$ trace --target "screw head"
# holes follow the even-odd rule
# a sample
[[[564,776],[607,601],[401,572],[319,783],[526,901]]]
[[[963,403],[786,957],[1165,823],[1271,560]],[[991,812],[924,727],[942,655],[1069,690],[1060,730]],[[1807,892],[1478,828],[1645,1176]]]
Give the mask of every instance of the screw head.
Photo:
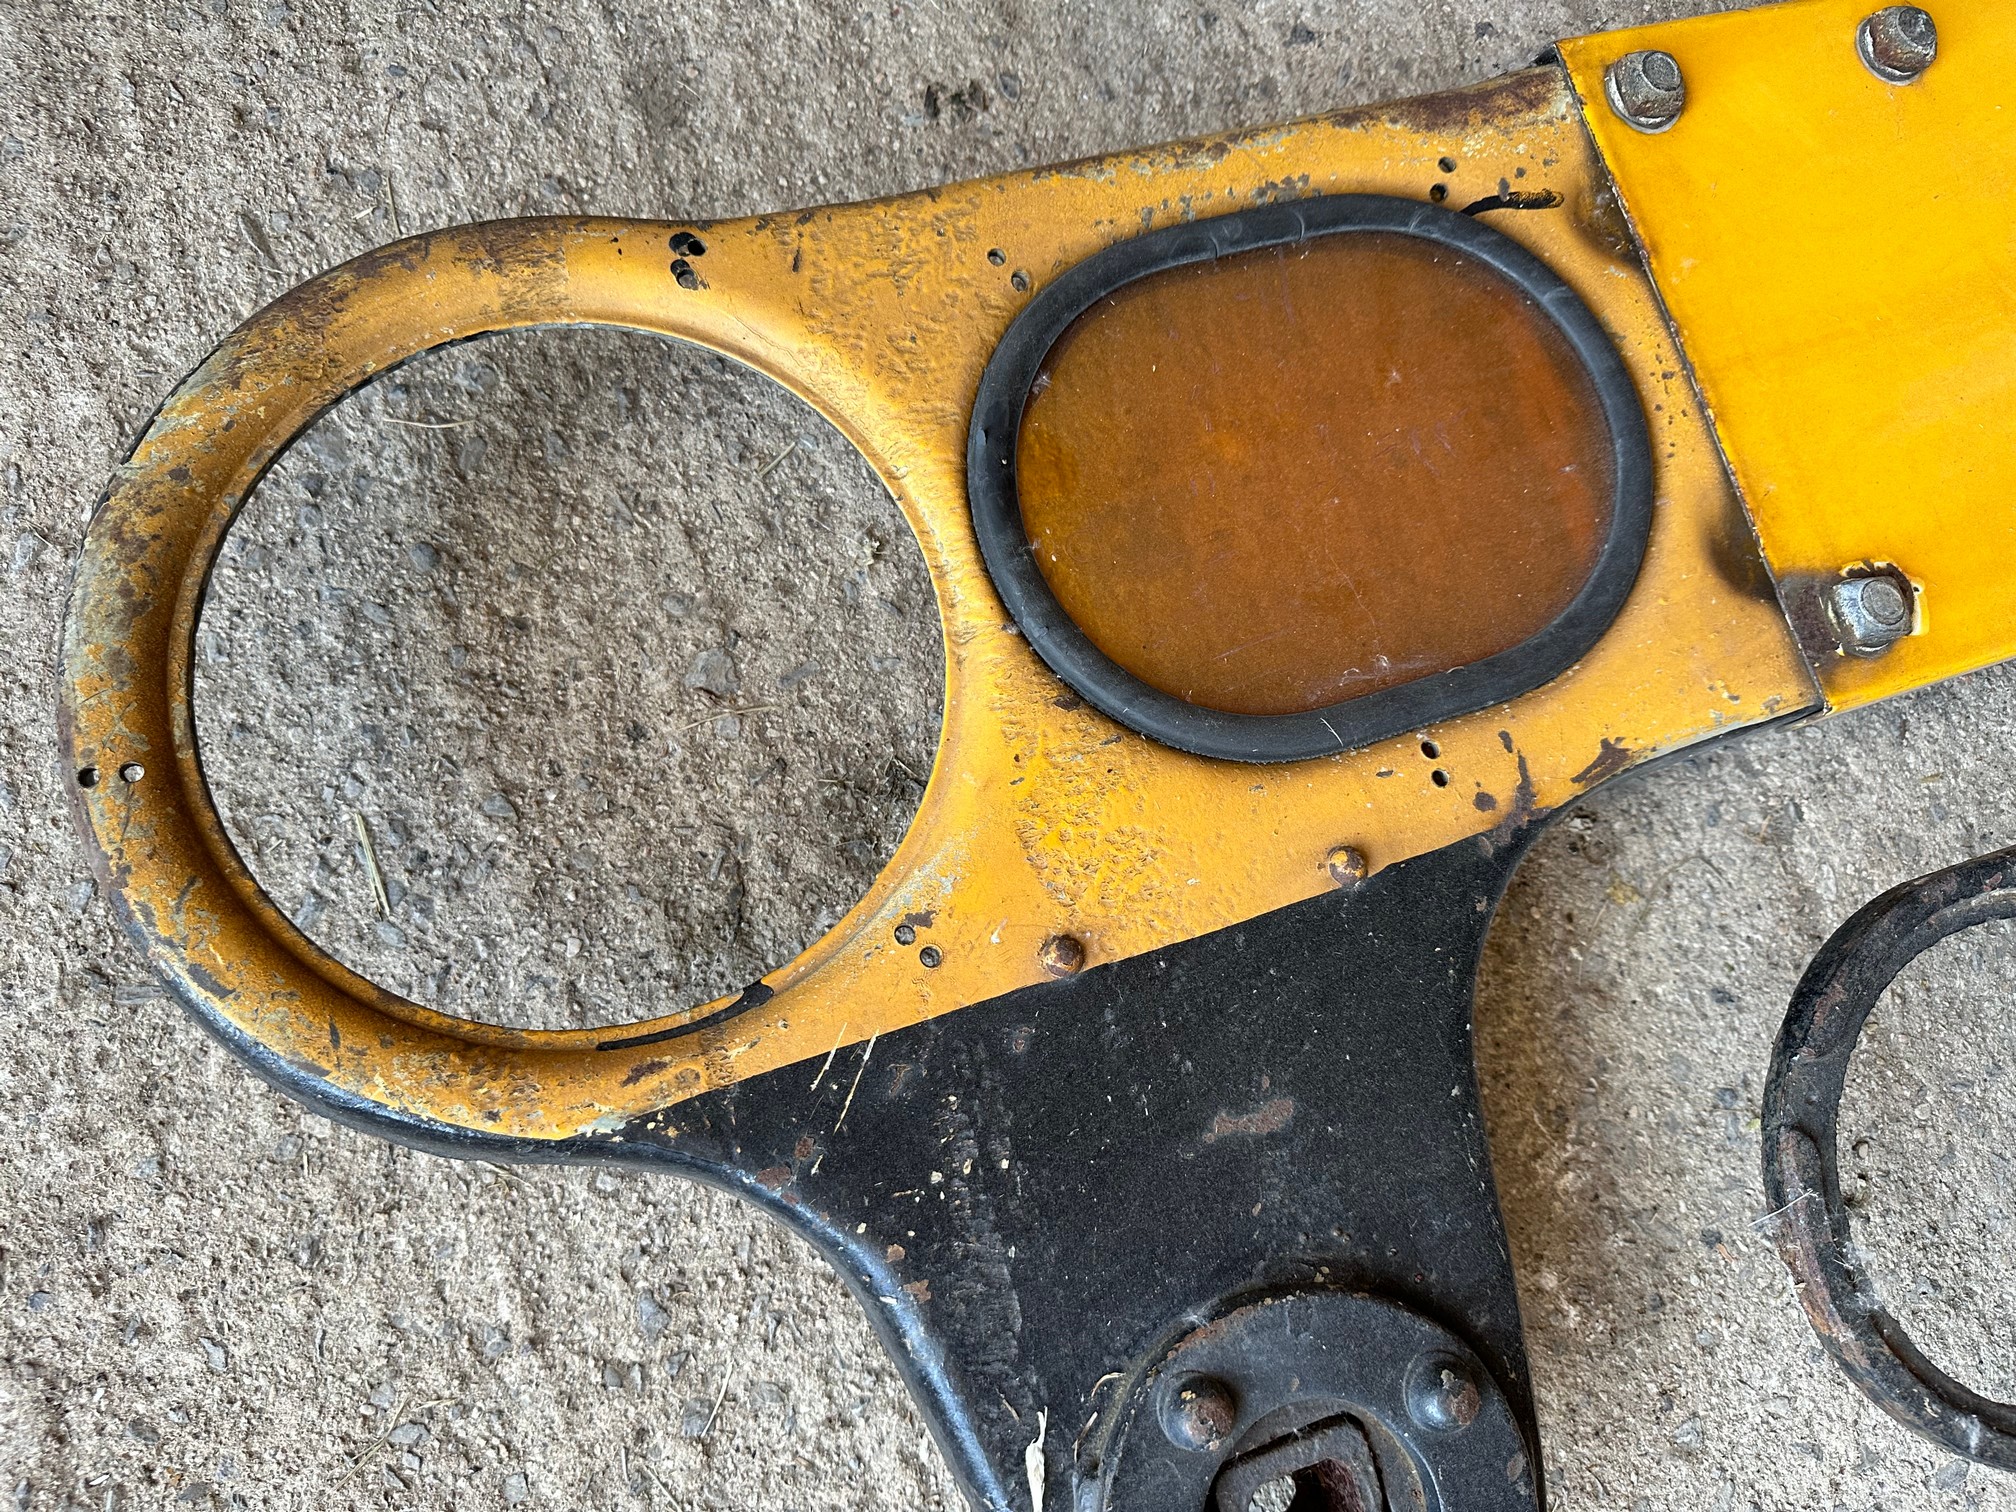
[[[1076,974],[1083,966],[1087,957],[1083,943],[1073,935],[1060,934],[1045,941],[1039,951],[1039,962],[1043,970],[1052,977],[1061,978]]]
[[[1865,657],[1878,655],[1912,632],[1913,605],[1905,587],[1892,575],[1882,574],[1843,578],[1829,586],[1825,601],[1844,653]]]
[[[1878,11],[1861,22],[1856,35],[1857,53],[1872,73],[1890,83],[1908,83],[1922,75],[1937,58],[1938,43],[1936,23],[1928,12],[1914,5],[1895,5]]]
[[[1629,53],[1612,63],[1605,74],[1605,95],[1613,111],[1637,130],[1648,133],[1665,132],[1677,121],[1685,105],[1685,84],[1677,61],[1665,51],[1648,50]]]
[[[1211,1449],[1229,1436],[1237,1421],[1236,1401],[1230,1386],[1215,1377],[1196,1375],[1181,1380],[1164,1397],[1160,1415],[1161,1424],[1170,1442],[1180,1448],[1198,1450]]]
[[[1469,1367],[1451,1357],[1431,1356],[1416,1360],[1408,1372],[1405,1395],[1408,1414],[1419,1428],[1439,1432],[1453,1432],[1468,1427],[1477,1417],[1482,1405],[1482,1393]]]
[[[1326,859],[1326,867],[1334,883],[1340,887],[1347,888],[1355,886],[1368,875],[1368,865],[1362,852],[1352,846],[1340,846],[1333,849]]]

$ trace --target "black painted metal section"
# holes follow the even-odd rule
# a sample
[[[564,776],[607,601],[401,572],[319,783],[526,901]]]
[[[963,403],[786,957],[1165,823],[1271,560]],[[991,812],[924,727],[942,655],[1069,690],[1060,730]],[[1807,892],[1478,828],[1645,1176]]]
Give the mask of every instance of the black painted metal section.
[[[1176,946],[968,1008],[840,1052],[826,1069],[804,1062],[691,1100],[607,1134],[553,1142],[505,1138],[429,1123],[336,1091],[192,1001],[191,1014],[273,1085],[345,1124],[446,1156],[534,1162],[604,1162],[681,1175],[740,1194],[818,1245],[861,1299],[975,1508],[1030,1508],[1026,1453],[1041,1429],[1045,1512],[1101,1509],[1130,1387],[1189,1333],[1252,1294],[1331,1289],[1391,1299],[1454,1334],[1489,1372],[1536,1467],[1540,1464],[1511,1265],[1492,1179],[1472,1060],[1471,1004],[1476,964],[1497,898],[1537,827],[1524,815],[1497,832],[1379,871],[1363,883]],[[1506,1482],[1476,1504],[1497,1506]]]
[[[1467,842],[1378,873],[1362,884],[1197,940],[963,1010],[841,1053],[814,1088],[812,1067],[793,1067],[675,1107],[664,1134],[632,1129],[632,1142],[668,1141],[682,1159],[753,1174],[797,1225],[848,1251],[838,1259],[894,1348],[976,1505],[1028,1507],[1024,1456],[1043,1421],[1048,1509],[1096,1506],[1105,1430],[1131,1377],[1223,1300],[1258,1288],[1323,1286],[1377,1292],[1436,1320],[1467,1341],[1500,1385],[1529,1446],[1534,1426],[1509,1255],[1496,1203],[1472,1063],[1471,1001],[1475,966],[1493,906],[1525,840]]]

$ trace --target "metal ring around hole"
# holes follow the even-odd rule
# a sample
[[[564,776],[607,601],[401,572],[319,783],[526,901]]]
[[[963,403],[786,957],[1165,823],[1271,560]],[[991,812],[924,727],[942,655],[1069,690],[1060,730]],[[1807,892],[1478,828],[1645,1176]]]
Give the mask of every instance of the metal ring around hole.
[[[2016,847],[1982,856],[1894,888],[1861,909],[1827,941],[1800,980],[1774,1050],[1762,1108],[1764,1182],[1778,1246],[1810,1322],[1831,1355],[1865,1395],[1901,1424],[1967,1458],[1997,1469],[2016,1470],[2016,1406],[1976,1394],[1931,1363],[1882,1304],[1867,1269],[1859,1263],[1840,1189],[1836,1146],[1839,1106],[1852,1054],[1875,1003],[1902,969],[1931,946],[1963,929],[2016,915]]]

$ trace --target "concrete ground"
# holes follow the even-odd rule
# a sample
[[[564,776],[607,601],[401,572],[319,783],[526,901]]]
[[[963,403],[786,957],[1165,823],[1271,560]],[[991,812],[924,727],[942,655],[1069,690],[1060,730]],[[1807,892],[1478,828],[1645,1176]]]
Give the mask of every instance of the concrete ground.
[[[221,334],[286,286],[406,229],[554,210],[712,217],[832,201],[1467,82],[1526,63],[1550,38],[1694,8],[1512,0],[1219,4],[1076,3],[482,6],[219,0],[113,9],[16,0],[0,16],[0,553],[0,1415],[0,1504],[13,1508],[898,1508],[953,1506],[957,1496],[850,1299],[808,1249],[727,1200],[663,1179],[442,1163],[339,1130],[270,1094],[159,997],[94,892],[53,765],[53,655],[67,575],[90,504],[139,422]],[[571,332],[498,341],[421,362],[331,414],[262,489],[236,531],[204,619],[200,729],[225,813],[259,876],[315,937],[378,980],[461,1013],[521,1023],[612,1023],[708,995],[786,957],[857,895],[900,833],[929,762],[938,692],[935,618],[914,545],[859,458],[796,402],[699,354],[634,337]],[[2003,759],[2016,678],[2000,669],[1818,727],[1762,734],[1601,792],[1547,834],[1506,900],[1480,988],[1481,1057],[1497,1163],[1519,1264],[1554,1506],[1564,1509],[2016,1508],[2016,1486],[1891,1426],[1823,1360],[1763,1229],[1756,1114],[1767,1049],[1799,969],[1852,908],[1895,881],[2011,839],[2016,783]],[[1986,930],[1927,956],[1884,1004],[1850,1081],[1843,1159],[1886,1295],[1936,1358],[1991,1395],[2016,1393],[2016,1283],[2010,1280],[2010,940]]]

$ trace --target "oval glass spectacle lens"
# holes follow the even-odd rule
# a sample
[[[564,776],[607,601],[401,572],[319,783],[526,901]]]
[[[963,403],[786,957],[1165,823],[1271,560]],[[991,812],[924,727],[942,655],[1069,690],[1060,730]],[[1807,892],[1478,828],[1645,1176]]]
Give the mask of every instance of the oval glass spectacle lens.
[[[1105,656],[1148,685],[1191,704],[1235,715],[1298,715],[1476,662],[1525,642],[1560,616],[1592,574],[1612,522],[1614,449],[1594,381],[1554,320],[1506,276],[1449,246],[1396,232],[1354,232],[1236,254],[1143,276],[1097,301],[1056,340],[1029,391],[1016,447],[1016,496],[1036,564],[1061,607]]]

